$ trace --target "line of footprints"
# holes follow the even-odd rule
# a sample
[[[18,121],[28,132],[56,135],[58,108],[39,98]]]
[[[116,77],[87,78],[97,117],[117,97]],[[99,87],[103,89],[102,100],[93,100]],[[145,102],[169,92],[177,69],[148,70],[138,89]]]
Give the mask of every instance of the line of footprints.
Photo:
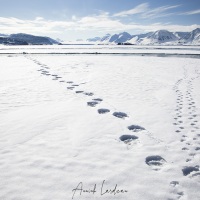
[[[200,137],[200,135],[198,132],[199,128],[198,123],[198,119],[199,115],[197,113],[197,109],[195,100],[193,97],[193,82],[194,80],[199,78],[200,74],[198,70],[196,68],[195,72],[196,76],[194,77],[188,77],[188,73],[186,69],[184,67],[184,77],[176,82],[174,87],[172,88],[175,92],[177,97],[175,113],[174,118],[174,125],[176,128],[176,133],[181,134],[181,137],[180,142],[184,145],[182,149],[184,151],[188,152],[188,154],[186,154],[190,157],[186,159],[186,163],[187,163],[191,162],[194,157],[200,150],[200,144],[198,141]],[[190,166],[184,166],[182,170],[184,176],[188,176],[193,177],[200,176],[200,169],[199,165],[193,166],[188,165]],[[185,85],[187,90],[181,89],[182,88],[186,88],[181,85]],[[186,128],[187,126],[187,130],[185,130]]]
[[[82,94],[93,97],[95,93],[91,92],[87,92],[80,90],[76,90],[76,89],[80,84],[76,84],[72,81],[68,81],[62,80],[61,76],[55,74],[51,74],[49,71],[50,68],[36,60],[30,57],[26,57],[34,62],[38,65],[40,66],[39,72],[43,75],[52,77],[52,80],[54,80],[58,81],[62,83],[66,83],[68,84],[67,89],[70,90],[75,91],[76,94]],[[181,110],[183,107],[183,94],[178,88],[180,84],[181,84],[183,80],[181,79],[175,84],[174,89],[178,95],[177,100],[176,116],[174,119],[177,121],[173,124],[179,126],[179,128],[176,132],[180,132],[184,127],[180,125],[184,122],[181,120],[181,116],[182,112]],[[152,155],[154,156],[150,156],[146,157],[145,163],[150,166],[153,170],[160,170],[163,165],[167,162],[165,159],[158,155]],[[198,115],[194,114],[195,108],[195,103],[191,95],[192,85],[192,81],[191,79],[188,83],[188,90],[186,94],[186,97],[189,103],[191,110],[189,113],[190,114],[190,118],[189,119],[193,120],[191,123],[191,127],[197,121],[193,119]],[[187,166],[182,169],[182,172],[185,177],[186,176],[192,173],[194,174],[191,176],[195,176],[200,175],[200,170],[199,166]],[[139,136],[133,135],[123,135],[118,139],[128,145],[131,145],[133,141],[137,140]],[[178,199],[184,195],[184,193],[183,192],[178,190],[179,185],[179,181],[173,181],[169,183],[172,188],[174,193],[174,190],[176,194]],[[87,106],[94,107],[100,104],[103,100],[104,99],[98,98],[93,98],[92,100],[87,102]],[[145,129],[144,127],[137,125],[131,125],[126,128],[131,131],[136,133],[137,132],[144,131]],[[122,119],[128,118],[127,114],[123,112],[113,112],[112,116]],[[96,111],[100,114],[106,114],[111,112],[109,109],[105,108],[101,108]],[[200,150],[198,146],[196,150]],[[81,84],[85,84],[86,83],[81,83]],[[182,136],[185,137],[187,136]]]

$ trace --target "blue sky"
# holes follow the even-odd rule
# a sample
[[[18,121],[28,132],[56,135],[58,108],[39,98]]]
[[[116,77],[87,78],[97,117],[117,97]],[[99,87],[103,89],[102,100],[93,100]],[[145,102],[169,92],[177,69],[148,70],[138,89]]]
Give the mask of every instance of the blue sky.
[[[10,1],[0,0],[0,33],[26,33],[38,35],[44,35],[65,40],[85,39],[96,36],[102,36],[109,32],[110,34],[126,31],[132,34],[142,33],[150,31],[155,31],[161,29],[167,29],[171,31],[190,31],[200,26],[200,0],[155,0],[151,1],[131,0],[34,0],[30,1],[24,0],[8,0]]]

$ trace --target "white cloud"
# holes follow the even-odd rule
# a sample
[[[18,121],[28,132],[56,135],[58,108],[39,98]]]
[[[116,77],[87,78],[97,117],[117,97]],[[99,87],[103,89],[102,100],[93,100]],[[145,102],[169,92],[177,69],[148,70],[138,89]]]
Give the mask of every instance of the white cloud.
[[[186,26],[184,25],[179,25],[167,23],[155,23],[147,25],[138,24],[134,23],[123,23],[120,21],[112,18],[107,15],[100,15],[98,16],[92,16],[84,17],[80,20],[77,22],[77,26],[82,28],[82,30],[94,30],[98,31],[117,32],[127,31],[136,32],[147,32],[159,30],[164,29],[166,29],[170,31],[191,31],[195,29],[200,27],[200,25],[195,24]],[[162,8],[163,10],[168,8]]]
[[[169,13],[165,12],[175,8],[179,7],[181,5],[165,6],[159,7],[152,9],[150,8],[148,3],[143,3],[130,10],[123,11],[115,14],[112,16],[117,17],[125,17],[131,15],[140,14],[140,17],[143,18],[147,19],[150,18],[155,18],[164,17],[175,14],[176,13]]]
[[[91,29],[95,30],[110,29],[118,30],[122,28],[123,28],[123,24],[118,20],[114,20],[110,18],[108,13],[100,13],[102,14],[98,15],[84,17],[78,21],[77,22],[77,26],[81,27],[85,29]]]
[[[189,15],[200,14],[200,9],[196,10],[190,11],[183,13],[179,14],[181,15]]]
[[[148,3],[145,3],[141,4],[130,10],[123,11],[115,14],[112,16],[126,17],[124,16],[132,15],[136,14],[143,13],[148,10],[149,5]]]
[[[24,20],[16,18],[6,18],[0,17],[0,33],[10,34],[11,33],[25,33],[37,35],[42,35],[60,37],[56,35],[62,35],[63,38],[67,38],[70,37],[68,33],[72,33],[71,34],[73,38],[75,32],[78,36],[77,37],[81,38],[86,37],[85,33],[94,32],[97,36],[99,32],[106,33],[110,32],[111,33],[115,33],[125,31],[132,33],[136,32],[139,33],[159,30],[162,29],[166,29],[170,31],[191,31],[195,29],[200,27],[200,25],[195,24],[187,26],[182,25],[178,25],[166,23],[165,24],[161,23],[157,23],[146,25],[139,24],[133,23],[125,23],[117,19],[110,16],[109,13],[102,12],[98,15],[87,16],[79,19],[75,17],[69,21],[47,20],[41,17],[38,17],[32,20]],[[82,32],[84,35],[81,35]]]
[[[179,7],[181,5],[176,5],[172,6],[164,6],[149,10],[146,12],[142,13],[141,17],[144,18],[148,18],[146,19],[151,18],[155,18],[164,17],[175,14],[176,13],[166,13],[166,11]]]
[[[129,16],[133,15],[138,14],[140,18],[146,19],[150,19],[169,16],[178,13],[172,13],[168,11],[170,11],[180,6],[181,5],[165,6],[159,7],[151,9],[148,3],[143,3],[130,10],[119,12],[113,15],[108,12],[98,10],[96,15],[90,15],[80,18],[75,15],[72,15],[70,20],[48,20],[43,18],[39,16],[32,20],[26,20],[10,17],[8,18],[4,17],[0,17],[0,33],[8,34],[13,33],[25,33],[37,35],[43,35],[57,38],[58,37],[62,37],[63,39],[76,38],[74,37],[86,39],[87,35],[90,34],[98,35],[101,31],[102,34],[108,33],[115,33],[125,31],[132,33],[138,33],[154,31],[162,29],[166,29],[170,31],[191,31],[200,26],[196,24],[187,26],[167,23],[155,23],[147,25],[139,24],[131,22],[125,22],[121,17]],[[200,10],[195,10],[183,13],[178,14],[180,15],[188,15],[199,14]]]
[[[45,19],[41,17],[36,17],[35,21],[36,20],[37,21],[41,21]]]
[[[17,33],[22,32],[32,34],[47,34],[59,32],[59,28],[63,30],[68,28],[74,25],[74,22],[70,21],[72,22],[58,21],[46,20],[40,17],[38,17],[33,20],[23,20],[15,18],[6,18],[0,17],[0,32],[3,33]]]
[[[167,24],[158,23],[154,23],[156,24],[144,25],[132,25],[132,28],[136,30],[140,30],[142,32],[149,32],[159,30],[167,30],[173,32],[181,31],[185,32],[189,32],[195,29],[200,27],[200,25],[195,24],[191,25],[183,26],[185,25],[180,25],[165,23]]]

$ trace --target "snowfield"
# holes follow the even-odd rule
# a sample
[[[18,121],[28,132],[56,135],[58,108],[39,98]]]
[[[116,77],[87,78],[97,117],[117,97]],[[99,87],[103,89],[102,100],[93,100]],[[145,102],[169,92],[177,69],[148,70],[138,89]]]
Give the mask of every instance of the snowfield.
[[[200,200],[200,95],[199,91],[200,81],[200,58],[174,57],[144,56],[148,52],[174,54],[199,54],[199,47],[182,47],[173,49],[169,47],[158,48],[152,47],[139,47],[134,49],[129,47],[100,47],[98,51],[96,46],[70,47],[7,47],[1,46],[0,51],[1,68],[0,79],[0,200],[84,200],[88,199],[109,200]],[[54,52],[61,53],[86,52],[104,52],[105,55],[71,54],[50,55]],[[143,56],[126,55],[122,53],[139,51]],[[123,54],[115,55],[106,54],[112,51]],[[30,54],[21,54],[23,51]]]
[[[0,50],[1,54],[27,54],[25,53],[32,54],[117,54],[136,55],[140,54],[143,55],[170,56],[177,55],[181,56],[193,55],[199,57],[200,57],[200,46],[174,46],[160,45],[156,46],[156,45],[152,46],[148,45],[36,45],[30,46],[32,45],[18,46],[6,46],[0,45]]]

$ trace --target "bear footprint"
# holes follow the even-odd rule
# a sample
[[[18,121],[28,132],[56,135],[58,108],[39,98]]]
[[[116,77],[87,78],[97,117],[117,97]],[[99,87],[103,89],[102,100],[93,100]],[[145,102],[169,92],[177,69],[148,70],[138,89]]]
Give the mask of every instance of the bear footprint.
[[[125,118],[129,116],[125,113],[121,112],[114,112],[113,115],[114,116],[118,118],[124,119]]]
[[[145,128],[138,125],[131,125],[129,126],[128,127],[128,128],[130,131],[137,132],[144,130],[145,130]]]
[[[158,170],[159,170],[161,166],[166,163],[166,160],[160,156],[158,155],[153,155],[155,156],[150,156],[146,157],[146,164],[152,167],[152,169],[157,171]]]
[[[191,166],[187,166],[183,168],[182,171],[184,176],[186,176],[193,172],[195,172],[199,171],[199,166],[194,166],[196,167]]]
[[[87,102],[87,105],[91,107],[95,107],[98,103],[99,102],[92,101],[91,102]]]
[[[98,113],[101,114],[105,114],[111,111],[108,109],[101,108],[103,109],[98,109]]]
[[[138,137],[134,135],[122,135],[119,139],[125,143],[125,144],[129,144],[133,141],[138,139]]]

